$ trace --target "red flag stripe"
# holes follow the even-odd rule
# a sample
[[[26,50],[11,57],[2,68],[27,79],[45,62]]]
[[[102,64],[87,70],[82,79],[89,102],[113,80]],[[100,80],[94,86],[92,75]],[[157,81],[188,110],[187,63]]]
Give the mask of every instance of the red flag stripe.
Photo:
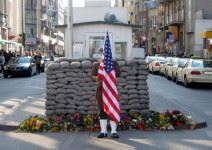
[[[119,107],[119,103],[117,102],[119,102],[118,98],[119,98],[117,94],[110,86],[110,85],[106,79],[103,84],[106,84],[104,85],[105,91],[106,93],[107,91],[107,93],[113,101],[115,104],[118,109]]]
[[[112,73],[111,71],[111,74],[108,75],[110,78],[114,83],[115,85],[116,83],[116,79],[115,72],[114,69]]]
[[[112,72],[108,74],[106,73],[104,74],[105,78],[108,82],[108,84],[109,82],[112,89],[113,89],[115,93],[118,93],[115,83],[116,83],[116,78],[114,83],[113,80],[112,81],[110,77],[113,72],[115,75],[114,70]]]
[[[118,106],[113,102],[117,99],[111,99],[110,95],[109,97],[107,90],[106,92],[104,88],[103,90],[103,94],[105,95],[103,95],[108,101],[117,113],[119,114],[120,112],[119,106]],[[117,102],[116,101],[116,103],[117,103]]]
[[[120,122],[120,118],[118,121],[116,118],[109,110],[109,109],[104,103],[104,110],[112,120],[116,122]]]
[[[103,99],[104,105],[105,110],[106,108],[106,113],[113,118],[115,118],[114,122],[115,121],[118,121],[119,123],[120,119],[120,116],[119,115],[109,103],[106,99]]]

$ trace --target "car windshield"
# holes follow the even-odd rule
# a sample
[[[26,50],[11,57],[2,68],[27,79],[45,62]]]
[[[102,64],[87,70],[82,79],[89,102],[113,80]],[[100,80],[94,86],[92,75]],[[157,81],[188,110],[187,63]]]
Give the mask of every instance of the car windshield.
[[[178,64],[178,66],[184,66],[186,64],[187,60],[188,59],[179,59]]]
[[[21,64],[26,63],[30,63],[30,59],[27,57],[18,57],[17,59],[16,57],[15,63]]]
[[[192,67],[199,67],[212,68],[212,61],[206,60],[195,60],[193,61],[192,62]]]
[[[158,57],[149,57],[149,62],[151,62],[158,59],[156,58]]]
[[[203,61],[204,67],[208,68],[212,68],[212,61],[203,60],[205,61]]]
[[[156,59],[160,62],[165,62],[165,58],[161,57],[159,57]]]

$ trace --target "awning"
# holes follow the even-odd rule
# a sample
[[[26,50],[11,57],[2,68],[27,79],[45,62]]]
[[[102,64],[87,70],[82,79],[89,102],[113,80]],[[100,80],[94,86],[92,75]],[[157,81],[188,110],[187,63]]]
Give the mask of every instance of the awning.
[[[202,38],[212,38],[212,31],[205,31],[207,32],[202,32],[201,35]]]
[[[0,39],[0,43],[1,45],[8,44],[12,44],[18,46],[22,46],[22,44],[15,42],[6,40]]]

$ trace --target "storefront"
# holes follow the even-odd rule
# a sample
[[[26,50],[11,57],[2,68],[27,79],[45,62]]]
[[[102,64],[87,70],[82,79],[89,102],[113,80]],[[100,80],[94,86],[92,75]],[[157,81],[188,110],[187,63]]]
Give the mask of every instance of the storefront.
[[[206,29],[205,31],[201,33],[201,37],[203,38],[203,43],[204,53],[204,57],[208,58],[212,58],[212,29]]]
[[[23,48],[22,44],[12,41],[11,41],[0,39],[0,47],[2,47],[2,49],[6,50],[6,49],[3,48],[6,47],[7,47],[7,52],[8,51],[15,52],[20,55],[23,54]]]

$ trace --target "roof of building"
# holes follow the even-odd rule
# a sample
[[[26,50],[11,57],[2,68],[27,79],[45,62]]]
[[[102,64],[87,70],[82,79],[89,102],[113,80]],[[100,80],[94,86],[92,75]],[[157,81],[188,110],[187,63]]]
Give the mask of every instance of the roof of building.
[[[139,25],[130,24],[120,23],[113,23],[102,21],[91,21],[93,22],[88,22],[74,23],[73,26],[87,25],[98,24],[114,25],[118,26],[122,26],[136,28],[140,28],[143,26]],[[63,25],[56,25],[56,28],[66,28],[67,26],[67,24]]]

